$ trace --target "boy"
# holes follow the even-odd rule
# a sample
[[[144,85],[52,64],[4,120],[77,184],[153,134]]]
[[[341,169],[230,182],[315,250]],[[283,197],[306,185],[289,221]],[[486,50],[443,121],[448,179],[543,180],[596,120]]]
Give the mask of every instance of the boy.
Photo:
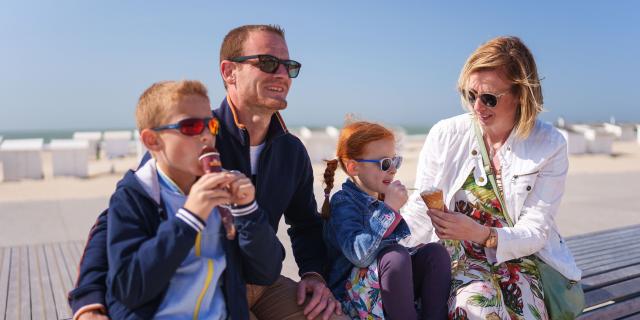
[[[284,251],[263,211],[258,208],[254,199],[255,189],[248,178],[239,173],[229,172],[205,174],[197,158],[204,146],[214,146],[218,125],[217,119],[212,118],[206,87],[197,81],[168,81],[154,84],[143,93],[138,102],[136,118],[141,140],[154,158],[135,171],[129,171],[119,183],[110,201],[108,215],[107,248],[109,264],[106,301],[110,316],[115,319],[147,319],[153,317],[159,319],[248,319],[244,277],[249,275],[253,282],[273,283],[280,273]],[[231,212],[234,216],[237,233],[235,240],[227,240],[216,206],[232,204]]]

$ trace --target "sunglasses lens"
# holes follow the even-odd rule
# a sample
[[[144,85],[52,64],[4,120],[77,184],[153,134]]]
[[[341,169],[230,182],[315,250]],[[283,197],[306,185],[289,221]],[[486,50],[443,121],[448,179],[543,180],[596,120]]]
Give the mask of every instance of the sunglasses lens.
[[[188,136],[192,136],[200,134],[203,130],[205,126],[204,121],[203,119],[186,119],[179,122],[180,127],[179,129],[181,133]]]
[[[213,136],[217,135],[219,128],[219,123],[217,119],[215,118],[211,118],[209,121],[208,126],[210,131]]]
[[[393,158],[394,162],[395,168],[398,169],[400,168],[403,160],[403,158],[398,156]]]
[[[491,94],[482,94],[480,97],[482,103],[488,107],[495,107],[497,104],[497,97]]]
[[[475,93],[471,92],[472,91],[467,91],[466,95],[466,99],[471,106],[475,105],[476,97]]]
[[[301,64],[297,62],[293,61],[289,61],[286,65],[287,66],[288,76],[291,78],[296,78],[298,75],[301,68]]]
[[[392,163],[392,159],[390,158],[385,158],[380,161],[381,170],[384,171],[388,171],[390,168]]]
[[[266,56],[262,56],[264,57],[260,57],[259,66],[260,70],[267,73],[275,73],[279,65],[279,61],[274,57]]]

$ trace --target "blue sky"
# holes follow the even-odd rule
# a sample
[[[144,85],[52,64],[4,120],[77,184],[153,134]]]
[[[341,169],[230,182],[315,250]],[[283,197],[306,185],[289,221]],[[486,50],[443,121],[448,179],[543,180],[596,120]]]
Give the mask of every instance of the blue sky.
[[[347,112],[355,113],[366,119],[380,121],[393,125],[428,126],[442,119],[462,112],[455,86],[459,71],[468,55],[483,42],[500,35],[515,35],[522,38],[536,57],[543,84],[546,111],[541,118],[551,121],[561,115],[571,121],[605,121],[614,115],[618,121],[640,122],[640,90],[635,82],[640,71],[640,1],[497,1],[493,2],[365,1],[227,1],[2,1],[0,5],[0,131],[46,129],[134,128],[134,106],[140,93],[154,81],[173,79],[199,79],[209,87],[212,104],[217,105],[224,95],[217,64],[220,43],[227,31],[242,24],[269,23],[284,26],[291,56],[303,64],[300,76],[294,82],[284,116],[289,125],[341,124]]]

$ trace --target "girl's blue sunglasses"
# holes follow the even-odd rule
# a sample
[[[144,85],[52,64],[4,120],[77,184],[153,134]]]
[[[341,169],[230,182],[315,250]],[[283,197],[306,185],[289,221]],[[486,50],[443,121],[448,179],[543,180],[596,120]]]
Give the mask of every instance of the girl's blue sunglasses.
[[[376,160],[372,159],[357,159],[354,161],[359,162],[379,163],[379,168],[383,171],[387,171],[391,168],[392,164],[396,169],[399,169],[402,163],[403,158],[400,156],[395,156],[391,158],[384,158]]]

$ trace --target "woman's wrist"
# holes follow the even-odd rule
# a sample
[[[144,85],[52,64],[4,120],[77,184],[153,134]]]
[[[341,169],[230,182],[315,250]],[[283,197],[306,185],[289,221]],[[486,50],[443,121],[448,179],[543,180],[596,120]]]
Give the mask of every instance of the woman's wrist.
[[[473,241],[481,245],[484,245],[488,238],[490,237],[491,233],[491,228],[487,227],[483,225],[480,225],[480,231],[478,232],[478,236]]]
[[[488,248],[496,248],[498,243],[498,239],[497,232],[495,229],[496,228],[489,228],[489,235],[485,241],[483,245]]]

